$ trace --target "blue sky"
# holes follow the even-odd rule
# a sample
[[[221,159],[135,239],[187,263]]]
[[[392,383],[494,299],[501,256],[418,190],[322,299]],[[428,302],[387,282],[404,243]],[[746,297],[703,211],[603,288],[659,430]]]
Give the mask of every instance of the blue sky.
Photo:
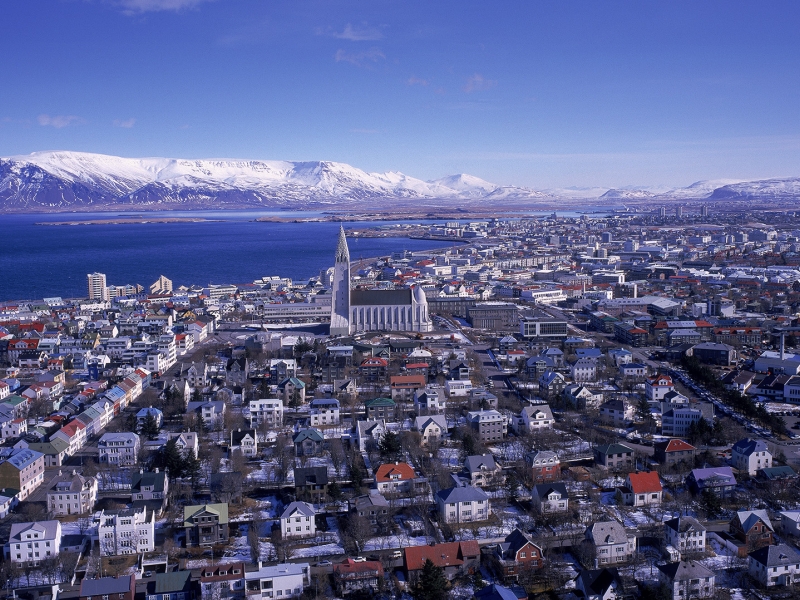
[[[699,179],[800,176],[800,3],[717,1],[425,1],[125,0],[0,0],[4,26],[0,44],[3,65],[0,98],[0,156],[44,150],[75,150],[131,156],[212,157],[343,161],[369,171],[397,170],[426,180],[464,171],[496,183],[543,188],[572,186],[687,185]]]

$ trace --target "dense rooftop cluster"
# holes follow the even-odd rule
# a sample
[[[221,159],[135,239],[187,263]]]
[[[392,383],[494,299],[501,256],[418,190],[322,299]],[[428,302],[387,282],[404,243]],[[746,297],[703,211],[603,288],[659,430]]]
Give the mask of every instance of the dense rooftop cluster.
[[[703,599],[754,585],[767,595],[800,582],[798,447],[800,420],[800,354],[793,353],[800,335],[800,230],[794,214],[734,215],[656,213],[460,222],[423,226],[424,235],[462,242],[447,250],[396,255],[352,264],[351,290],[421,288],[432,318],[432,331],[362,331],[330,338],[326,329],[331,312],[331,269],[306,283],[268,276],[251,284],[176,288],[163,276],[151,286],[109,286],[100,272],[88,275],[88,298],[6,302],[0,308],[0,515],[6,527],[2,578],[20,596],[48,593],[67,598],[263,598],[375,596],[518,598],[546,592],[561,598],[607,598],[611,594]],[[376,228],[376,236],[402,233],[403,227]]]

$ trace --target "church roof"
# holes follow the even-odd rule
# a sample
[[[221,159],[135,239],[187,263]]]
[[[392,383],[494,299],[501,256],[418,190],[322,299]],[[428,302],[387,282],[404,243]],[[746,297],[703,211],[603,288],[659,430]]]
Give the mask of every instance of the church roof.
[[[402,289],[386,290],[351,290],[351,306],[384,305],[406,305],[410,306],[412,303],[412,290],[407,288]]]

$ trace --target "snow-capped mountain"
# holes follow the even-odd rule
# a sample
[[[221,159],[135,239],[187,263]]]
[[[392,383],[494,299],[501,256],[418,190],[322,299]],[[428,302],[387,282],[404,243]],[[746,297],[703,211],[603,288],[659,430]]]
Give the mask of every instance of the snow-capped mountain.
[[[800,178],[786,178],[734,183],[717,188],[708,197],[712,200],[729,200],[733,199],[742,200],[763,199],[788,200],[800,198]]]
[[[455,199],[473,201],[490,197],[506,199],[534,199],[545,197],[541,193],[523,188],[501,187],[465,173],[431,181],[424,181],[398,172],[370,173],[346,164],[327,161],[299,162],[216,159],[192,160],[161,158],[130,158],[75,152],[40,152],[29,155],[0,159],[0,210],[59,209],[129,205],[200,207],[228,206],[299,207],[305,204],[344,204],[371,199]]]

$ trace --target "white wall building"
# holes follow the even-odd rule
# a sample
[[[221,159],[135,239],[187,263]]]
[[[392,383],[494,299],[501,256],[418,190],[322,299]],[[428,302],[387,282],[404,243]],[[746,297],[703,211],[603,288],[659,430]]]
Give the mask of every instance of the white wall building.
[[[95,515],[94,519],[97,523],[97,535],[101,556],[109,556],[129,554],[139,554],[145,552],[152,552],[155,547],[155,535],[154,531],[155,515],[152,511],[148,517],[147,508],[143,506],[139,509],[132,509],[109,513],[101,511]]]
[[[313,505],[305,502],[296,501],[289,504],[280,516],[280,520],[282,539],[301,538],[313,537],[316,535],[315,516],[315,511]]]
[[[21,564],[28,563],[37,564],[43,560],[57,556],[60,552],[61,534],[61,522],[56,520],[18,523],[12,523],[8,542],[4,547],[5,555],[12,563]]]
[[[136,464],[140,447],[140,439],[138,435],[132,432],[121,432],[117,433],[106,433],[99,439],[98,444],[99,459],[100,463],[111,464],[121,466],[132,466]]]

